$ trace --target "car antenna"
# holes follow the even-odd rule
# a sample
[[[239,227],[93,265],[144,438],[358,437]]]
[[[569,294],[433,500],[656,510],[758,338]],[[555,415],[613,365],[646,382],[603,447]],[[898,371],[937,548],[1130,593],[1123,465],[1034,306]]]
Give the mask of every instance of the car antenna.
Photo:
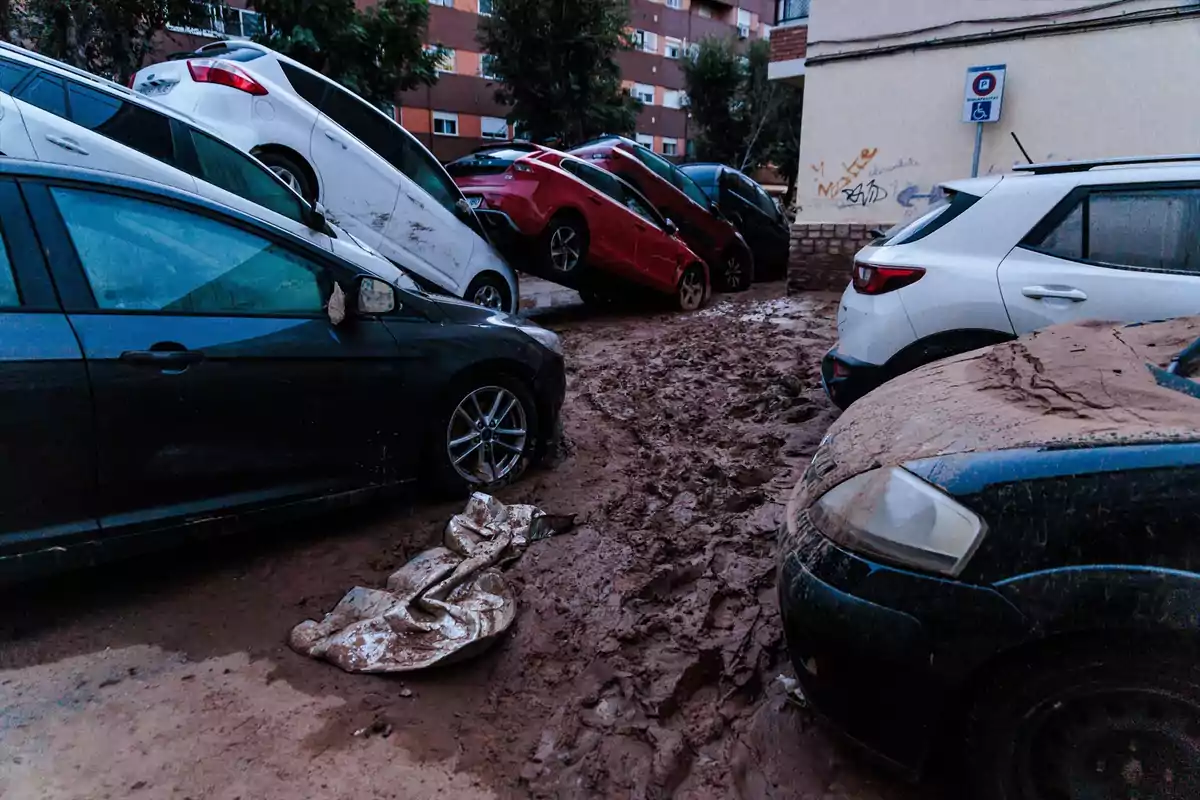
[[[1033,164],[1033,161],[1023,146],[1015,131],[1010,131],[1010,134],[1014,140],[1021,152],[1029,164]]]

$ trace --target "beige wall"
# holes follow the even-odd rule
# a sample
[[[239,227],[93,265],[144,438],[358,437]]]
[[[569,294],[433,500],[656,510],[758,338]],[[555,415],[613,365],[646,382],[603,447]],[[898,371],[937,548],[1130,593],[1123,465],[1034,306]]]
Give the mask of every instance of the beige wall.
[[[853,52],[883,46],[991,32],[998,32],[1194,5],[1196,0],[1038,0],[831,0],[817,0],[812,3],[808,35],[808,56],[812,58],[833,53]]]
[[[975,125],[960,122],[966,69],[972,65],[1008,64],[1001,122],[985,124],[980,174],[1004,172],[1024,160],[1009,133],[1015,131],[1035,161],[1130,155],[1200,152],[1200,93],[1194,77],[1200,74],[1200,20],[1193,19],[1050,37],[1002,41],[979,46],[924,50],[809,66],[806,83],[797,221],[892,222],[920,213],[930,202],[910,195],[929,193],[938,183],[970,175]]]

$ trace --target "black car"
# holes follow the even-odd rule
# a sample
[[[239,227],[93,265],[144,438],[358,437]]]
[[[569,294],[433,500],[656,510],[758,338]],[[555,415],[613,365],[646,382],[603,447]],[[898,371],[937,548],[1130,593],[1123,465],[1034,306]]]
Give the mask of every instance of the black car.
[[[779,549],[779,593],[788,649],[803,693],[814,709],[852,738],[893,762],[917,773],[935,753],[957,768],[969,785],[954,796],[982,800],[1057,800],[1061,798],[1200,798],[1200,388],[1195,381],[1200,317],[1134,326],[1088,323],[1059,327],[920,369],[885,385],[858,402],[831,428],[792,499]]]
[[[267,223],[186,193],[151,183],[77,168],[3,160],[0,169],[0,456],[6,472],[0,487],[0,575],[23,574],[174,536],[238,528],[369,497],[422,476],[444,488],[484,487],[511,480],[541,455],[556,429],[566,381],[556,335],[486,308],[422,295],[402,274],[371,274]]]
[[[790,243],[790,227],[787,219],[776,203],[759,184],[741,172],[725,165],[713,163],[695,163],[680,165],[680,170],[692,178],[717,205],[723,214],[733,222],[750,246],[755,261],[755,280],[768,280],[781,279],[786,273]]]

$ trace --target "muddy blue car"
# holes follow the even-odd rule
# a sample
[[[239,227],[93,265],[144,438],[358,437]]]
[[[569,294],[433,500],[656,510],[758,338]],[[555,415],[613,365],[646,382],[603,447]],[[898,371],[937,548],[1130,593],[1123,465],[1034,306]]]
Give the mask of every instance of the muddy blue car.
[[[1200,317],[1133,326],[1089,323],[1060,327],[933,365],[885,385],[855,405],[831,428],[792,498],[779,552],[779,594],[788,648],[803,696],[815,711],[851,738],[915,776],[934,763],[949,765],[965,784],[951,796],[991,800],[1059,800],[1063,798],[1200,798],[1200,401],[1192,374],[1200,375]]]

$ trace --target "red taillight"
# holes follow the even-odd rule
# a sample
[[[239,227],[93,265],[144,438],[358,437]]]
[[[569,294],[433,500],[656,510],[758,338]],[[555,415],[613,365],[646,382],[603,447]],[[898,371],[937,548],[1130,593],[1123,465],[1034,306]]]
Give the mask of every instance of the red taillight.
[[[896,290],[914,283],[926,274],[924,268],[908,267],[888,267],[859,263],[855,263],[853,269],[853,286],[858,293],[869,295],[877,295]]]
[[[133,90],[135,82],[136,74],[137,73],[133,73],[129,78],[127,82],[127,87]]]
[[[239,90],[255,96],[260,96],[268,94],[267,89],[257,82],[243,69],[237,65],[229,62],[213,59],[194,59],[187,62],[192,79],[197,82],[219,84]]]

